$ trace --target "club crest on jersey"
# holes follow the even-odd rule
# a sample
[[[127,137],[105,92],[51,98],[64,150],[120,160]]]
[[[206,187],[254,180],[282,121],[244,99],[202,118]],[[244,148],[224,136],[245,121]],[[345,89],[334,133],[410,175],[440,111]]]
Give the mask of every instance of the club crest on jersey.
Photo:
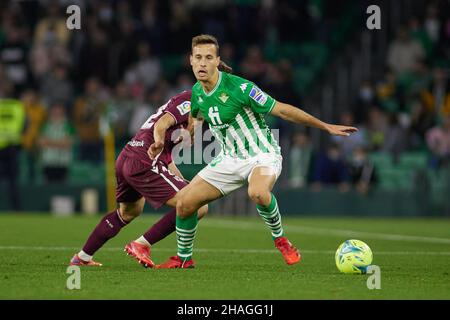
[[[253,86],[249,94],[250,98],[251,98],[258,103],[258,104],[263,105],[265,104],[267,100],[267,96],[262,90],[255,86]]]
[[[225,93],[221,93],[221,96],[220,94],[219,99],[224,103],[226,103],[227,99],[228,101],[229,96]]]
[[[179,111],[181,115],[183,115],[189,112],[190,112],[191,106],[191,105],[190,101],[184,101],[184,102],[177,106],[177,108]]]

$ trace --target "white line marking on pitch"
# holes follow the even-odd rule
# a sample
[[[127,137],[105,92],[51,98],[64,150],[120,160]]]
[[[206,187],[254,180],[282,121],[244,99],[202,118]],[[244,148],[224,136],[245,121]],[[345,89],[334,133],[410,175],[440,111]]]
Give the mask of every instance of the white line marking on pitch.
[[[60,247],[50,246],[0,246],[0,250],[21,250],[44,251],[76,251],[80,250],[80,247],[68,247],[62,246]],[[203,248],[196,248],[195,252],[205,252],[209,253],[213,252],[228,253],[270,253],[270,254],[279,252],[274,249],[239,249],[213,248],[209,249]],[[376,251],[375,254],[390,255],[439,255],[450,256],[450,252],[442,251],[380,251]],[[334,254],[336,251],[324,250],[299,250],[303,253],[308,254]],[[123,251],[123,247],[107,247],[106,248],[102,248],[98,251]],[[152,250],[164,252],[176,251],[176,248],[160,248],[156,247]]]
[[[450,244],[450,238],[441,238],[421,236],[416,236],[393,234],[380,233],[364,232],[351,230],[335,229],[312,227],[290,226],[285,226],[284,229],[291,233],[296,233],[314,235],[330,235],[348,238],[363,238],[394,241],[419,242],[449,244]],[[268,230],[263,223],[261,224],[243,221],[234,221],[215,219],[210,221],[205,220],[200,223],[209,227],[222,228],[227,228],[249,230],[249,229],[256,230]]]

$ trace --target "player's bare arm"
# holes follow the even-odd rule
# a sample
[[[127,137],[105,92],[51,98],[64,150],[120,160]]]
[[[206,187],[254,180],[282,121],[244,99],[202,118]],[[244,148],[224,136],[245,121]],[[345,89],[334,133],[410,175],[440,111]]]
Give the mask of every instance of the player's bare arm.
[[[184,179],[184,178],[181,172],[175,164],[174,162],[171,162],[168,166],[169,169],[172,173],[181,178]]]
[[[357,128],[348,126],[336,125],[326,123],[318,119],[304,111],[291,105],[283,103],[276,101],[274,107],[271,112],[272,115],[276,116],[288,121],[296,123],[305,125],[306,126],[318,128],[327,132],[332,135],[344,136],[348,136],[352,133],[359,131]]]
[[[176,124],[174,117],[168,113],[166,113],[155,123],[154,130],[154,142],[149,148],[147,152],[149,156],[152,160],[163,150],[164,146],[164,142],[167,129]]]
[[[193,117],[191,113],[189,116],[187,129],[189,132],[191,139],[191,144],[193,144],[194,140],[195,131],[199,129],[197,128],[201,128],[204,120],[199,116],[201,115],[197,115],[197,117]]]

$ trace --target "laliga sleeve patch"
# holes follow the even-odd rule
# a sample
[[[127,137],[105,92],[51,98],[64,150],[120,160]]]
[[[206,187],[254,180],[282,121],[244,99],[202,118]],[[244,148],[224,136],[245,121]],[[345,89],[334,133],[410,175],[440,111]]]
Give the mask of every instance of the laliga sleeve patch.
[[[185,115],[186,113],[190,112],[191,108],[191,104],[190,101],[184,101],[184,102],[177,106],[177,108],[179,111],[181,115]]]
[[[255,86],[253,86],[249,94],[250,98],[251,98],[255,101],[260,105],[262,106],[263,105],[267,102],[267,96],[262,90]]]

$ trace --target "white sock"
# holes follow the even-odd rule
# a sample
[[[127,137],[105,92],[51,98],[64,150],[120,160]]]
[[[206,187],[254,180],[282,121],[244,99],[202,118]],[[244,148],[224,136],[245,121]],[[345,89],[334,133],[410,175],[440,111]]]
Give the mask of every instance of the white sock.
[[[141,237],[135,240],[135,242],[137,242],[144,245],[148,247],[151,247],[151,245],[142,235]]]
[[[89,255],[82,250],[78,253],[78,257],[84,261],[88,262],[91,261],[93,256]]]

